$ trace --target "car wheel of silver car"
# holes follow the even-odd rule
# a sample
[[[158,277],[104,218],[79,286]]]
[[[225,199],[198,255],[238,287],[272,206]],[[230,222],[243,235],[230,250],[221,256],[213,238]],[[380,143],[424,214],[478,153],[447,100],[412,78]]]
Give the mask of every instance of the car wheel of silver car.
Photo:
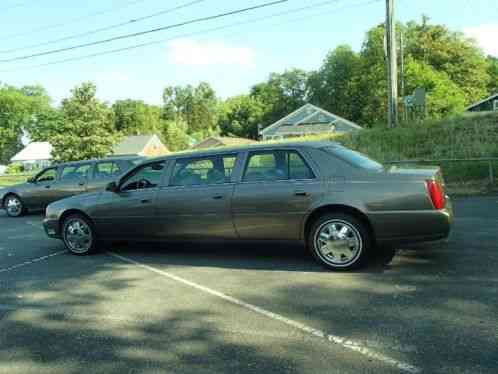
[[[24,212],[24,208],[23,204],[21,200],[18,196],[11,194],[6,197],[4,201],[4,205],[7,215],[11,217],[17,217],[21,216]]]
[[[86,255],[91,253],[95,250],[96,242],[95,232],[92,223],[85,217],[81,215],[71,215],[64,220],[63,225],[63,230],[62,232],[63,240],[67,249],[74,254],[79,255]]]
[[[308,246],[319,263],[330,269],[337,270],[348,270],[360,267],[365,263],[371,244],[371,235],[366,225],[356,218],[347,214],[337,213],[323,215],[313,223],[308,236]]]

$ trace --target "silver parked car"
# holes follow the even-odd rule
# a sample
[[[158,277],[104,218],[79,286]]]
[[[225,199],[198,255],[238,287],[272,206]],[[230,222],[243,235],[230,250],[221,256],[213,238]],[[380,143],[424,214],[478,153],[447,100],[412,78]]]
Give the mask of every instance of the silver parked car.
[[[14,217],[20,216],[28,210],[41,210],[51,203],[58,200],[78,194],[105,189],[106,185],[144,159],[139,157],[131,158],[113,158],[97,160],[88,160],[61,164],[45,168],[25,183],[5,188],[0,190],[0,208],[4,208],[9,216]]]
[[[131,170],[115,182],[109,184],[105,192],[79,195],[47,206],[44,226],[48,236],[62,239],[69,250],[75,254],[84,255],[97,249],[101,241],[111,240],[157,241],[194,240],[291,240],[304,242],[318,261],[330,269],[351,269],[365,263],[369,253],[380,247],[408,242],[431,241],[446,238],[449,233],[453,215],[450,201],[445,191],[440,168],[412,169],[388,168],[356,152],[330,142],[264,144],[240,148],[211,150],[171,155],[145,162]]]

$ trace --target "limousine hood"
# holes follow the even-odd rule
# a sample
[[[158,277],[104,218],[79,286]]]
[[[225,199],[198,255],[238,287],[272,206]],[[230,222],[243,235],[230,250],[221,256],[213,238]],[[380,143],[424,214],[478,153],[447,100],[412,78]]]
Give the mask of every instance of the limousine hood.
[[[47,219],[58,219],[63,212],[72,209],[77,209],[85,211],[87,207],[94,205],[98,200],[100,196],[103,192],[93,192],[77,195],[60,200],[59,200],[48,205],[45,212]]]

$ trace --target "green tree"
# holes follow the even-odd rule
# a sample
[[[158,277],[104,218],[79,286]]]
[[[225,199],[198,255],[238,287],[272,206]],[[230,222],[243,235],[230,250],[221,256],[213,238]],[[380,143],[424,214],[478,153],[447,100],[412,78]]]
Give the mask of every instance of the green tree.
[[[162,118],[168,121],[185,121],[187,124],[187,131],[189,134],[198,133],[209,133],[216,128],[218,109],[218,100],[215,92],[209,84],[205,82],[201,82],[196,88],[190,85],[182,86],[166,87],[163,93],[163,99],[164,105],[163,107]]]
[[[4,163],[8,163],[11,157],[22,148],[22,139],[24,134],[29,134],[34,127],[39,123],[40,114],[49,109],[49,105],[50,99],[43,88],[40,86],[27,86],[20,88],[4,85],[0,86],[0,162]]]
[[[96,87],[92,82],[87,82],[71,90],[71,97],[63,100],[61,108],[63,119],[57,132],[52,141],[54,158],[58,161],[69,161],[103,157],[109,154],[115,141],[113,130],[114,119],[112,110],[105,104],[99,101],[96,97]]]
[[[428,115],[433,118],[437,119],[462,112],[465,107],[465,93],[457,84],[453,82],[445,72],[441,71],[437,71],[431,66],[425,63],[417,61],[412,58],[408,58],[406,66],[406,80],[407,90],[412,91],[418,87],[426,88],[427,94],[427,101],[426,103]]]
[[[312,73],[308,82],[310,93],[310,101],[315,104],[329,111],[353,121],[359,120],[361,111],[357,103],[357,99],[361,96],[358,90],[358,81],[360,69],[360,56],[352,50],[350,46],[345,45],[341,45],[329,53],[319,70]]]
[[[360,60],[357,81],[357,94],[354,102],[359,111],[357,122],[362,125],[368,127],[386,123],[387,101],[387,86],[385,62],[384,49],[384,26],[380,25],[369,30],[360,52]]]
[[[272,73],[267,81],[256,85],[252,87],[250,95],[264,105],[263,126],[268,126],[297,109],[308,101],[308,73],[299,69],[292,69],[280,74],[276,73]]]
[[[498,57],[490,56],[489,55],[487,59],[488,63],[488,73],[490,77],[490,79],[488,87],[488,92],[491,94],[498,93]]]
[[[187,133],[188,126],[186,122],[180,119],[181,120],[176,120],[162,121],[161,126],[161,136],[164,143],[170,151],[179,151],[187,149],[191,145],[192,139]]]
[[[406,27],[406,52],[416,60],[431,66],[437,71],[442,71],[464,91],[467,105],[476,101],[487,95],[489,81],[488,64],[482,50],[476,45],[475,41],[465,38],[462,33],[450,31],[446,26],[429,24],[429,17],[423,17],[422,22],[418,23],[413,21],[408,23]]]
[[[222,135],[235,136],[257,139],[258,137],[258,125],[262,123],[264,112],[264,105],[256,98],[246,95],[240,95],[228,99],[223,103],[219,118],[218,125],[221,131]]]
[[[115,130],[124,135],[136,135],[149,134],[157,132],[160,126],[161,108],[157,106],[147,104],[140,100],[135,100],[127,99],[125,100],[117,100],[112,106],[114,113],[115,122],[114,123]]]

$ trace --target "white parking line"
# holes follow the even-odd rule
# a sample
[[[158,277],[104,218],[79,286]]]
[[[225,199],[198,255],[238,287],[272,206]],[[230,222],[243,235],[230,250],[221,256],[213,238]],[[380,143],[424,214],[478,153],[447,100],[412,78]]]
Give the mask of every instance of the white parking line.
[[[2,273],[10,271],[38,262],[48,259],[48,258],[56,256],[68,252],[65,250],[61,251],[59,251],[48,255],[33,259],[19,264],[11,266],[6,268],[0,269],[0,273]]]
[[[223,293],[172,274],[112,252],[107,252],[109,255],[128,263],[133,264],[147,270],[211,295],[274,320],[281,322],[311,335],[341,346],[344,348],[357,352],[367,357],[395,367],[402,371],[410,373],[420,373],[421,369],[408,363],[403,362],[376,352],[368,348],[364,345],[358,342],[350,340],[346,338],[326,333],[322,331],[285,317],[262,308],[227,295]]]

